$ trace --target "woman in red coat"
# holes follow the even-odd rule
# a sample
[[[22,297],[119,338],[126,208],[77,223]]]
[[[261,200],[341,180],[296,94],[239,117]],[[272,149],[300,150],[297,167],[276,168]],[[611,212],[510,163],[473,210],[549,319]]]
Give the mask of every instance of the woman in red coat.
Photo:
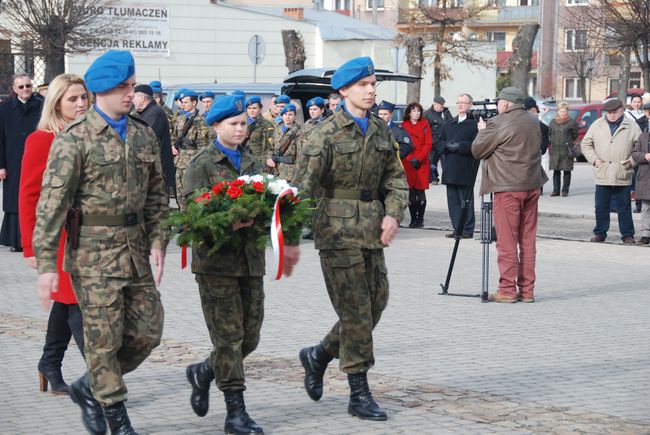
[[[64,74],[55,78],[50,84],[37,130],[27,137],[21,171],[19,194],[19,216],[24,257],[30,267],[37,268],[32,245],[32,235],[36,220],[36,208],[40,195],[42,178],[46,165],[50,147],[55,136],[67,124],[85,113],[89,106],[90,95],[82,78],[71,74]],[[71,284],[69,275],[62,270],[66,234],[63,229],[58,252],[58,292],[50,294],[53,302],[50,312],[43,354],[38,364],[40,387],[41,391],[47,391],[49,381],[53,394],[68,394],[68,387],[62,378],[61,366],[64,355],[72,335],[83,356],[83,334],[82,317]],[[43,308],[48,309],[50,305],[50,295],[38,295]]]
[[[409,208],[411,217],[410,228],[423,228],[423,218],[426,207],[426,197],[425,192],[429,187],[429,156],[432,146],[432,138],[429,124],[423,116],[423,107],[418,103],[410,103],[407,107],[403,119],[402,128],[404,128],[412,139],[413,151],[402,160],[409,188]]]

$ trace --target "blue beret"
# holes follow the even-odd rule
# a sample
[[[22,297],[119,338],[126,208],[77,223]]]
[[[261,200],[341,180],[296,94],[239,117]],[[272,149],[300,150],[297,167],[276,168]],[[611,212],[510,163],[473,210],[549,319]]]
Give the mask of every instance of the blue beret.
[[[179,93],[179,97],[181,100],[186,97],[197,98],[198,100],[199,95],[198,93],[192,90],[188,89],[184,89]]]
[[[284,108],[280,111],[280,115],[282,115],[290,111],[296,112],[297,109],[295,105],[293,104],[287,104],[287,105],[283,107]]]
[[[162,92],[162,86],[160,81],[151,81],[149,84],[149,85],[154,93],[158,93]]]
[[[206,117],[206,124],[211,125],[224,119],[236,116],[246,111],[244,105],[245,101],[242,95],[229,95],[227,96],[221,96],[216,99]]]
[[[278,95],[280,96],[276,97],[274,102],[277,104],[280,103],[289,104],[291,101],[290,97],[286,95]]]
[[[246,101],[246,102],[245,106],[247,107],[251,105],[252,104],[261,104],[261,98],[262,97],[254,95],[256,96],[250,96]]]
[[[178,100],[182,94],[189,90],[186,88],[182,88],[178,90],[177,90],[175,94],[174,95],[174,100]]]
[[[385,101],[381,101],[381,102],[378,106],[378,110],[387,110],[391,112],[393,112],[395,108],[395,104]]]
[[[236,95],[243,96],[245,99],[246,95],[245,92],[241,90],[237,89],[237,90],[232,91],[231,95]]]
[[[203,98],[210,98],[214,99],[215,97],[215,93],[211,91],[206,91],[202,93],[199,98],[201,100],[203,100]]]
[[[308,110],[311,106],[315,105],[323,108],[324,108],[325,104],[325,100],[321,97],[318,96],[313,98],[308,101],[306,106]]]
[[[98,93],[109,91],[135,74],[135,65],[133,55],[128,51],[110,50],[95,60],[90,66],[86,72],[84,79],[89,92]]]
[[[370,57],[358,57],[347,62],[340,66],[333,75],[331,79],[331,85],[333,89],[338,90],[346,86],[354,83],[366,77],[374,74],[374,65]]]

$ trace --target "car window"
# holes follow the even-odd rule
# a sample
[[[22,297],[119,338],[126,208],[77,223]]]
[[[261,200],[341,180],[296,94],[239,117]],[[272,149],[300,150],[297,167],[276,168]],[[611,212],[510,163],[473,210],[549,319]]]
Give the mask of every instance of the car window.
[[[549,109],[548,111],[543,114],[541,120],[547,125],[549,125],[551,121],[555,118],[557,111],[556,109]]]
[[[598,117],[597,111],[595,110],[588,110],[583,113],[583,114],[578,124],[580,128],[588,128]]]

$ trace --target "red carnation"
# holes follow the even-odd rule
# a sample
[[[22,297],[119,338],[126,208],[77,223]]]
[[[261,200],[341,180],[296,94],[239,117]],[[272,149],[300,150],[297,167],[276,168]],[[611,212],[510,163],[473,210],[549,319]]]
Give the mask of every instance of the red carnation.
[[[230,186],[240,188],[244,186],[245,184],[245,182],[243,180],[237,179],[230,183]]]
[[[263,182],[254,182],[253,181],[252,186],[255,190],[256,191],[260,193],[264,192],[266,188]]]
[[[212,192],[216,195],[217,195],[222,192],[224,188],[227,183],[225,181],[221,181],[213,186],[211,189]]]
[[[239,187],[234,186],[234,181],[225,193],[233,199],[236,199],[242,196],[243,192],[241,188]]]
[[[212,196],[210,192],[205,192],[203,193],[195,199],[195,202],[198,203],[202,203],[209,202],[212,198]]]

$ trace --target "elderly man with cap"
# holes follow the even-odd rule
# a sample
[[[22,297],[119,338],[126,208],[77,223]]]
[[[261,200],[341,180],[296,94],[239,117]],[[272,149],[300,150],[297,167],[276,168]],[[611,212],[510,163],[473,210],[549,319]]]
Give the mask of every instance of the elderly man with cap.
[[[199,150],[209,144],[212,139],[212,133],[210,128],[206,124],[197,107],[199,94],[189,89],[184,89],[179,92],[180,108],[174,120],[174,126],[172,138],[172,152],[175,157],[174,161],[176,169],[176,184],[177,200],[180,210],[186,209],[186,201],[182,194],[183,190],[182,184],[183,174],[189,165],[192,158]]]
[[[498,268],[500,274],[498,292],[489,296],[489,301],[510,303],[520,301],[529,303],[534,302],[536,240],[538,209],[538,203],[542,185],[549,180],[542,168],[540,151],[541,133],[537,119],[527,111],[523,105],[524,97],[522,91],[514,87],[507,87],[501,90],[497,107],[499,115],[490,119],[486,122],[481,118],[478,123],[479,131],[470,149],[474,158],[483,160],[480,194],[494,193],[494,219],[497,237]]]
[[[209,388],[213,379],[224,395],[227,413],[224,429],[228,434],[241,434],[262,433],[262,429],[250,418],[246,411],[243,393],[245,389],[244,359],[255,350],[259,342],[264,310],[263,276],[265,272],[265,247],[254,249],[241,249],[237,247],[221,246],[214,255],[208,255],[209,246],[198,246],[193,249],[192,269],[198,284],[204,316],[213,346],[212,353],[206,361],[188,366],[186,373],[192,388],[191,405],[195,413],[200,416],[207,415],[209,404]],[[252,155],[241,146],[246,133],[247,121],[244,98],[236,95],[217,97],[205,121],[214,128],[217,137],[211,145],[199,151],[185,173],[183,194],[188,202],[202,189],[209,188],[221,181],[231,181],[242,175],[253,175],[261,173],[261,167]],[[245,222],[237,221],[232,223],[232,231],[245,231],[254,224],[253,220]],[[290,275],[294,262],[288,257],[286,273]]]
[[[280,112],[282,122],[276,125],[273,137],[273,147],[267,154],[266,165],[271,168],[271,172],[275,172],[282,178],[290,182],[294,179],[297,167],[297,163],[300,152],[300,147],[302,135],[301,128],[296,119],[296,106],[290,103],[284,106]]]
[[[175,170],[171,146],[170,129],[165,111],[154,101],[154,93],[152,87],[146,84],[136,85],[134,90],[135,94],[133,101],[135,109],[139,117],[145,121],[154,131],[158,140],[160,147],[160,153],[159,153],[165,184],[166,192],[173,192],[175,184]]]
[[[430,172],[429,181],[433,184],[438,184],[440,180],[437,166],[440,157],[440,153],[437,145],[438,139],[446,122],[452,119],[452,115],[447,107],[445,107],[446,100],[441,96],[435,96],[431,107],[424,112],[423,116],[429,123],[431,131],[433,147],[430,156]]]
[[[246,101],[247,123],[248,125],[246,135],[242,143],[252,154],[257,161],[263,168],[264,172],[268,172],[269,168],[266,164],[267,154],[273,149],[273,139],[274,127],[272,123],[264,118],[261,114],[263,108],[260,96],[250,96]]]
[[[582,153],[589,163],[593,165],[593,169],[595,180],[595,205],[596,225],[593,231],[592,242],[601,242],[605,241],[610,224],[610,204],[613,196],[615,198],[618,216],[618,224],[623,243],[628,244],[635,244],[634,233],[635,233],[631,210],[630,191],[635,163],[631,156],[634,145],[639,138],[641,131],[636,122],[624,115],[624,108],[622,102],[617,99],[609,99],[603,106],[605,117],[600,118],[592,123],[584,137],[581,144]]]
[[[127,389],[122,376],[137,368],[160,342],[163,324],[163,308],[156,285],[160,285],[169,233],[161,224],[168,210],[156,136],[143,120],[129,116],[136,81],[134,59],[129,51],[109,51],[92,62],[84,78],[88,89],[96,95],[96,103],[86,114],[70,124],[57,135],[52,145],[44,174],[33,239],[39,274],[38,291],[46,294],[57,290],[57,253],[62,226],[66,223],[68,232],[63,270],[70,273],[83,318],[85,356],[88,373],[70,386],[70,395],[82,411],[82,421],[90,434],[105,434],[107,421],[112,434],[135,434],[126,411]],[[150,263],[156,266],[155,276]]]
[[[323,376],[329,362],[334,358],[339,358],[339,367],[347,376],[350,387],[349,413],[362,419],[386,421],[387,415],[373,399],[366,374],[374,366],[373,332],[388,301],[388,281],[383,249],[394,240],[408,200],[408,190],[403,168],[397,154],[398,148],[386,123],[369,111],[375,103],[377,81],[372,60],[367,56],[346,61],[332,76],[331,84],[344,98],[342,107],[314,130],[302,152],[300,167],[294,182],[305,195],[321,194],[313,222],[316,249],[318,249],[328,294],[339,320],[319,344],[301,350],[299,356],[305,371],[304,386],[311,400],[319,400],[323,392]],[[293,257],[299,250],[298,246],[285,246],[285,253]]]
[[[377,115],[384,120],[390,129],[393,137],[399,147],[399,157],[402,159],[412,152],[413,148],[412,140],[407,132],[399,125],[392,122],[392,118],[395,107],[395,105],[386,101],[382,101],[377,108]]]

